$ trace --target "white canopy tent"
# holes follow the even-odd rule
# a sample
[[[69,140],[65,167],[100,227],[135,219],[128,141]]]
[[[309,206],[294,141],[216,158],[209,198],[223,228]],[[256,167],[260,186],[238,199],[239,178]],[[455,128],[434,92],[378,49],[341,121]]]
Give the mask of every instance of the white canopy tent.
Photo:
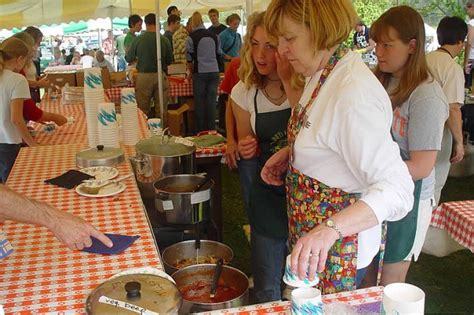
[[[134,13],[138,14],[143,16],[151,12],[155,12],[155,1],[149,0],[88,0],[84,1],[76,0],[0,0],[0,29],[10,29],[15,27],[20,28],[29,25],[47,25],[65,23],[76,21],[103,18],[124,17]],[[267,6],[270,0],[159,0],[159,5],[162,18],[166,16],[166,8],[172,4],[177,6],[185,16],[189,16],[195,11],[199,11],[206,14],[209,8],[216,8],[221,11],[240,10],[247,12],[251,12],[255,10],[264,10]]]
[[[157,0],[89,0],[85,1],[73,0],[0,0],[0,30],[5,29],[10,29],[16,27],[20,28],[29,25],[43,25],[64,23],[75,21],[103,18],[123,17],[135,13],[143,16],[151,12],[155,12],[157,16],[166,16],[166,8],[172,4],[178,7],[183,15],[191,15],[195,10],[205,14],[211,8],[215,8],[219,10],[244,10],[246,16],[255,10],[263,10],[267,7],[270,0]],[[159,100],[162,116],[163,114],[163,93],[162,88],[160,36],[157,36],[157,56],[159,91]]]

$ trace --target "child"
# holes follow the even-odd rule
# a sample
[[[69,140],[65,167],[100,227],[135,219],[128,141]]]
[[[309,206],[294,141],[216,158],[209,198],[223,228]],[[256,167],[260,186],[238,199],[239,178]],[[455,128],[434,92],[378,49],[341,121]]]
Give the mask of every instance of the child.
[[[401,154],[415,183],[415,202],[412,210],[401,220],[388,223],[387,236],[382,277],[382,284],[386,285],[395,282],[404,282],[412,258],[416,261],[421,250],[431,218],[431,213],[435,204],[434,199],[435,178],[434,169],[437,154],[441,147],[444,123],[448,117],[448,104],[439,84],[430,75],[425,56],[425,39],[423,18],[410,6],[399,6],[390,9],[372,24],[371,36],[377,44],[376,53],[378,63],[375,73],[389,94],[393,109],[392,136],[400,148]]]
[[[23,118],[23,100],[31,98],[26,78],[16,72],[20,71],[25,65],[26,60],[29,56],[29,49],[22,41],[16,38],[10,38],[0,43],[0,180],[3,184],[7,179],[19,151],[23,139],[29,147],[37,144],[33,139],[28,131],[27,127]]]

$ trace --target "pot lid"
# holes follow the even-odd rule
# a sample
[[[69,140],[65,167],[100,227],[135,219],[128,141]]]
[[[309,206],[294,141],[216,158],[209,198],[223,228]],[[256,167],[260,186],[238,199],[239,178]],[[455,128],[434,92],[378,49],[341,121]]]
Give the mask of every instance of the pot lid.
[[[102,165],[106,166],[118,164],[124,161],[124,155],[123,151],[119,148],[104,147],[103,145],[99,145],[95,148],[92,148],[78,152],[76,155],[76,161],[79,166],[95,166]]]
[[[136,144],[136,151],[143,154],[154,155],[162,157],[173,157],[186,155],[191,154],[195,151],[195,147],[193,143],[185,139],[180,137],[158,136],[153,136],[149,138],[142,140]]]
[[[89,314],[146,314],[151,315],[177,313],[182,303],[181,295],[175,284],[166,278],[152,274],[128,274],[109,279],[93,290],[86,300],[86,312]]]

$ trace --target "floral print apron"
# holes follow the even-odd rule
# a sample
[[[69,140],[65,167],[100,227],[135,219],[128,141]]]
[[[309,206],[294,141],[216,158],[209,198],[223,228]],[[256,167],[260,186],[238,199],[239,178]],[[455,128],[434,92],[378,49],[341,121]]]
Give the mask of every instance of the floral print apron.
[[[360,194],[350,194],[338,188],[332,188],[319,181],[304,174],[292,166],[294,154],[294,143],[301,128],[309,123],[307,113],[318,95],[321,88],[340,58],[337,50],[324,69],[308,103],[304,106],[298,104],[294,109],[288,125],[288,140],[290,148],[290,163],[286,179],[287,200],[288,204],[289,244],[291,249],[300,237],[308,232],[331,216],[356,202]],[[343,291],[355,290],[356,284],[358,239],[356,234],[336,241],[329,251],[325,269],[319,276],[320,280],[319,285],[323,295]]]

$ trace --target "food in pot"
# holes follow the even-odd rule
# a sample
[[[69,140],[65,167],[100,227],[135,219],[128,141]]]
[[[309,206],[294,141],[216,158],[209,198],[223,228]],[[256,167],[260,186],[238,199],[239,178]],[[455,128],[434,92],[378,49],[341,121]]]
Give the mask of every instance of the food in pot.
[[[201,303],[220,303],[232,300],[236,298],[240,295],[239,291],[234,287],[230,285],[227,285],[220,280],[217,287],[215,296],[212,299],[210,296],[211,286],[211,282],[208,282],[200,280],[192,283],[192,284],[179,288],[180,291],[184,299],[189,301]]]
[[[178,269],[180,269],[188,266],[197,264],[196,257],[191,257],[193,258],[188,258],[178,259],[174,265],[173,266]],[[214,255],[207,255],[205,256],[198,256],[198,263],[201,264],[215,264],[219,258]],[[224,265],[225,264],[229,263],[225,260],[224,261]]]

